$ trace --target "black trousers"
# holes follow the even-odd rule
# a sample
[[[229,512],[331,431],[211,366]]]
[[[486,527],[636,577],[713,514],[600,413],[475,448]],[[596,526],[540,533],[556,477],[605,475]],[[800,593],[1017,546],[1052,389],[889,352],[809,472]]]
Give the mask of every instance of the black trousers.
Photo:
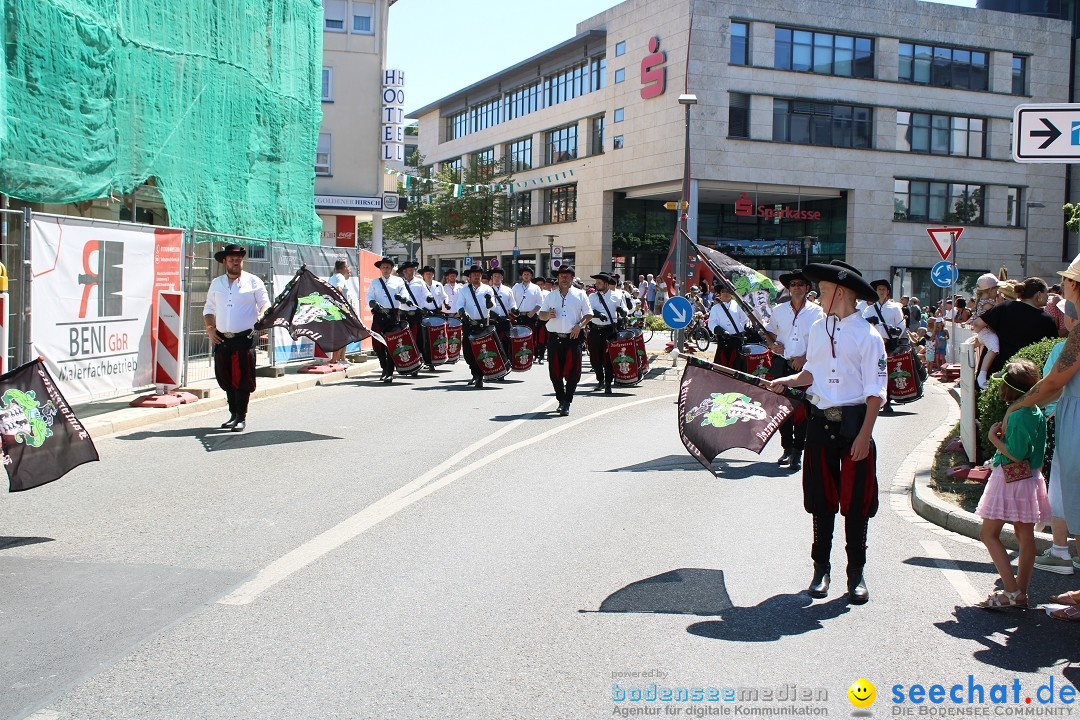
[[[547,349],[549,374],[555,393],[556,397],[560,404],[564,403],[568,404],[572,402],[576,388],[581,376],[581,362],[583,338],[580,333],[576,339],[549,334]]]
[[[385,344],[373,338],[372,344],[381,366],[383,375],[388,376],[392,375],[394,371],[394,366],[393,361]],[[386,330],[397,324],[396,313],[373,312],[372,331],[381,334]]]
[[[430,365],[430,354],[428,350],[425,334],[422,331],[422,321],[423,317],[421,311],[415,311],[411,313],[402,313],[402,320],[408,324],[417,348],[424,363]]]
[[[781,425],[779,429],[782,448],[786,451],[792,451],[802,454],[806,440],[807,425],[805,415],[797,412],[789,416]],[[782,377],[791,374],[793,370],[787,360],[780,356],[772,354],[770,376],[775,377]]]
[[[615,326],[601,326],[590,324],[587,339],[587,347],[592,368],[598,383],[604,385],[605,388],[611,388],[613,380],[613,366],[608,348],[608,342],[615,334],[616,330]]]
[[[255,337],[252,331],[229,338],[222,337],[222,342],[214,346],[214,359],[215,377],[221,389],[226,393],[230,414],[245,419],[251,394],[255,389]]]

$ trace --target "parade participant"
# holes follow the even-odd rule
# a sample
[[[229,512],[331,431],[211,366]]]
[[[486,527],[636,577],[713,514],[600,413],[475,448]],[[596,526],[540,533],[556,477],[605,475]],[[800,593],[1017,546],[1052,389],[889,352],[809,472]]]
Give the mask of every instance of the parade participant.
[[[877,293],[878,298],[876,302],[869,304],[863,312],[863,316],[874,326],[885,343],[887,352],[893,349],[894,339],[890,332],[890,328],[904,328],[903,306],[891,299],[891,283],[884,279],[872,281],[871,285]]]
[[[443,292],[445,296],[445,300],[444,311],[450,312],[454,304],[456,294],[459,289],[457,282],[457,278],[458,274],[455,268],[451,267],[444,272],[443,288]]]
[[[532,267],[523,267],[519,272],[521,280],[512,287],[514,302],[518,309],[517,323],[531,329],[533,334],[534,356],[534,362],[542,363],[543,346],[540,342],[539,331],[541,325],[538,315],[543,299],[543,292],[538,284],[531,282],[534,274]]]
[[[439,314],[445,305],[445,298],[442,288],[442,284],[434,280],[435,269],[429,265],[420,269],[420,274],[414,277],[408,286],[410,293],[410,297],[415,299],[419,307],[418,315],[419,319],[415,331],[415,339],[420,350],[424,363],[424,369],[433,370],[428,334],[423,324],[423,318]]]
[[[855,268],[836,260],[831,264],[808,264],[802,274],[820,286],[823,317],[811,327],[807,347],[807,359],[802,371],[767,383],[776,393],[786,387],[809,386],[808,395],[813,405],[808,423],[803,472],[804,508],[813,515],[814,536],[811,551],[815,571],[808,593],[815,598],[825,597],[829,588],[833,529],[838,509],[845,517],[848,599],[851,604],[863,604],[870,598],[863,577],[866,555],[867,525],[878,509],[878,487],[876,473],[876,447],[872,436],[874,425],[886,397],[887,362],[882,338],[854,308],[858,298],[872,303],[878,296]]]
[[[545,323],[540,320],[538,310],[536,318],[536,334],[534,340],[535,349],[534,360],[537,364],[543,364],[545,359],[548,340],[548,334]],[[547,297],[551,290],[551,282],[550,278],[538,277],[535,282],[540,289],[540,301],[542,306],[543,300]]]
[[[483,375],[468,338],[480,332],[489,326],[491,310],[494,306],[493,293],[490,287],[482,283],[483,268],[473,265],[465,271],[467,282],[464,288],[459,288],[452,311],[461,318],[464,325],[464,341],[462,345],[463,354],[472,374],[472,379],[469,384],[479,389],[483,387]]]
[[[351,270],[347,259],[339,259],[335,261],[334,272],[329,279],[329,283],[339,291],[347,303],[351,307],[355,305],[355,300],[348,282],[348,278],[351,277]],[[345,365],[350,364],[346,358],[346,347],[343,347],[333,352],[330,358],[330,362]]]
[[[416,270],[420,264],[415,261],[408,261],[399,265],[398,272],[405,285],[405,299],[400,308],[400,317],[408,324],[414,340],[421,348],[420,334],[422,317],[421,310],[421,297],[414,293],[414,283],[418,285],[422,280],[416,276]]]
[[[744,333],[749,325],[749,320],[745,313],[734,299],[729,288],[723,285],[720,290],[718,299],[709,311],[707,326],[709,331],[714,335],[717,346],[713,362],[735,369],[741,369],[739,352],[744,342]]]
[[[423,286],[421,294],[417,296],[421,303],[422,310],[431,314],[437,314],[448,305],[443,284],[438,281],[434,280],[435,270],[433,266],[427,265],[420,269]]]
[[[215,278],[208,289],[204,310],[204,323],[208,337],[213,347],[215,376],[219,386],[226,394],[231,417],[220,428],[240,432],[246,428],[246,418],[250,396],[256,387],[255,370],[255,324],[269,308],[271,303],[263,281],[254,275],[243,270],[243,260],[247,250],[240,245],[230,244],[214,255],[215,260],[224,266],[225,274]]]
[[[592,318],[589,301],[584,291],[573,287],[575,272],[573,267],[564,265],[558,269],[558,287],[545,298],[541,307],[540,318],[545,322],[548,335],[549,373],[559,405],[558,414],[567,416],[581,375],[582,331]]]
[[[774,377],[781,377],[800,372],[806,361],[807,341],[811,328],[824,314],[819,306],[808,301],[807,296],[811,283],[801,270],[779,275],[779,280],[790,296],[789,302],[777,304],[766,328],[767,338],[772,352],[771,372]],[[779,428],[783,453],[778,461],[780,465],[789,464],[789,469],[792,473],[801,469],[807,426],[805,416],[797,419],[793,413]]]
[[[381,334],[399,322],[398,311],[408,301],[405,292],[405,283],[403,279],[392,274],[394,263],[389,257],[383,257],[374,264],[380,271],[380,277],[371,283],[367,293],[366,300],[373,313],[372,324],[372,332]],[[394,373],[394,363],[385,344],[373,338],[372,343],[382,369],[380,380],[390,384]]]
[[[491,284],[495,304],[491,311],[491,318],[495,325],[498,338],[505,355],[509,358],[510,348],[510,340],[509,335],[512,324],[511,319],[516,313],[518,308],[511,288],[503,284],[504,270],[499,267],[490,270]]]
[[[588,328],[587,343],[591,365],[597,380],[597,390],[603,389],[606,394],[611,395],[614,371],[610,354],[608,350],[608,342],[616,335],[619,316],[626,312],[620,305],[621,297],[613,288],[615,282],[613,277],[605,273],[600,273],[589,277],[596,280],[596,292],[588,296],[592,319]]]

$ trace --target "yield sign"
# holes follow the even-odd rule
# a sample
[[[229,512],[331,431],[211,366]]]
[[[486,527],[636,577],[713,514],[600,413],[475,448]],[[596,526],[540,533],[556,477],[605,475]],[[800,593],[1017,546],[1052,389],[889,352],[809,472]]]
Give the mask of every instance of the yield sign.
[[[926,230],[932,240],[935,247],[943,260],[948,260],[953,250],[953,245],[955,241],[959,239],[964,230],[964,227],[944,227],[942,228],[927,228]]]

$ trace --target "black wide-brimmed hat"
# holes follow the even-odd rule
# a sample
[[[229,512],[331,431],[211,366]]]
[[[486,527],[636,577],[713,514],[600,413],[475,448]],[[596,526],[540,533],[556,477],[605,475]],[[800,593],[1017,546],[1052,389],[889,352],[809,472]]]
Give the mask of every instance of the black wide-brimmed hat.
[[[535,276],[535,272],[533,267],[529,266],[524,266],[519,269],[519,275],[527,272]],[[534,277],[534,279],[540,279]]]
[[[868,284],[858,269],[842,261],[835,260],[828,264],[816,263],[809,264],[803,268],[803,274],[813,282],[830,282],[854,291],[858,298],[870,302],[875,302],[879,299],[875,289]]]
[[[490,274],[494,274],[497,273],[505,277],[505,272],[503,268],[501,267],[495,267],[490,270]]]
[[[878,286],[882,286],[882,285],[886,287],[890,296],[892,295],[892,289],[891,282],[886,279],[878,279],[871,282],[870,286],[876,290]]]
[[[593,279],[600,280],[605,282],[609,284],[614,284],[616,281],[611,275],[607,273],[602,272],[589,276]]]
[[[781,274],[778,279],[782,286],[788,287],[791,282],[795,280],[801,280],[808,285],[812,284],[810,280],[803,272],[801,268],[796,270],[788,273]]]
[[[229,255],[239,255],[242,257],[246,256],[247,252],[246,248],[237,244],[227,244],[223,249],[215,253],[214,257],[217,262],[223,263],[225,257]]]
[[[467,276],[473,274],[471,273],[477,272],[482,274],[485,272],[483,268],[477,265],[473,265],[466,269],[463,274]]]
[[[401,271],[410,268],[419,268],[419,262],[415,261],[408,261],[401,264],[398,269]]]
[[[393,268],[394,263],[393,259],[384,256],[374,263],[375,268],[380,268],[384,264],[389,263]]]
[[[423,274],[428,272],[435,273],[435,269],[434,267],[429,265],[426,265],[421,268],[420,269],[420,273]]]
[[[443,272],[444,277],[451,274],[457,275],[458,273],[457,269],[455,267],[446,268]]]
[[[563,265],[557,270],[557,275],[562,275],[560,274],[568,273],[572,275],[576,274],[575,267],[568,265]]]

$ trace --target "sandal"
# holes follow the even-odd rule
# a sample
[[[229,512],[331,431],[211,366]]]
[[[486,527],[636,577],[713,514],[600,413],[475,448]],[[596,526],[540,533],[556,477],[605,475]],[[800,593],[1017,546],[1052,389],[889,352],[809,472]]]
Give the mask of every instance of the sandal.
[[[977,606],[986,609],[1002,609],[1019,608],[1023,609],[1028,607],[1027,597],[1021,590],[1011,592],[1007,591],[997,591],[990,594],[986,600],[977,604]]]
[[[1048,613],[1049,616],[1056,619],[1075,622],[1080,622],[1080,608],[1074,605],[1070,605]]]
[[[1080,590],[1075,590],[1051,596],[1050,601],[1054,603],[1072,606],[1076,607],[1080,607]]]

